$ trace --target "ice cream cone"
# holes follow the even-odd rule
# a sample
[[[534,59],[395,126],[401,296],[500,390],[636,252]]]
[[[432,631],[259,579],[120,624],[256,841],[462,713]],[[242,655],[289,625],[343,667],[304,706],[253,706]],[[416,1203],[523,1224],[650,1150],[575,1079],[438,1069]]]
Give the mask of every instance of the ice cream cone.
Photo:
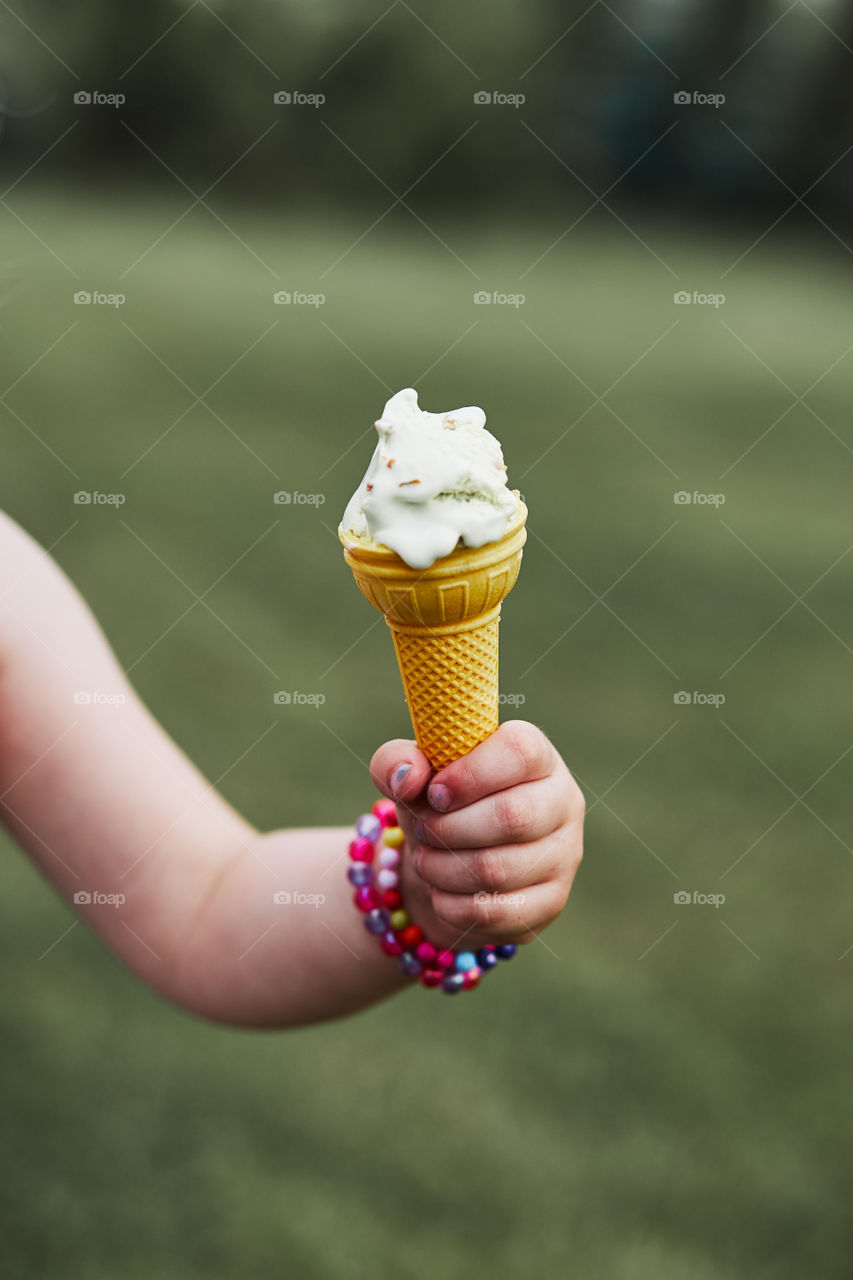
[[[370,539],[339,529],[345,557],[365,598],[384,614],[391,629],[416,741],[437,771],[467,753],[492,733],[498,725],[498,628],[501,603],[517,580],[526,534],[527,509],[521,499],[502,539],[475,549],[460,547],[425,570],[412,569],[400,556]]]

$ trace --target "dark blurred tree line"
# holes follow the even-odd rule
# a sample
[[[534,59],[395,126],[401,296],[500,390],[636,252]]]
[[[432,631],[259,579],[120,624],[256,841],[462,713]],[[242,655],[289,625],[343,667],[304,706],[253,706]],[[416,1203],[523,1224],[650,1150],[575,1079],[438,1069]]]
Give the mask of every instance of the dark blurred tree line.
[[[558,205],[584,206],[615,183],[608,202],[629,199],[675,211],[693,207],[719,211],[782,206],[816,184],[806,201],[823,216],[847,214],[853,181],[853,35],[853,4],[840,0],[782,3],[772,0],[514,0],[488,0],[464,6],[441,0],[323,0],[146,0],[145,4],[116,5],[113,0],[10,0],[0,11],[1,165],[9,182],[56,145],[34,172],[88,186],[154,182],[179,189],[178,177],[199,193],[219,179],[218,192],[288,208],[316,202],[352,205],[407,191],[420,206],[526,212]],[[523,106],[474,103],[477,92],[526,95]],[[326,95],[323,105],[275,103],[275,92]],[[121,106],[74,102],[79,93],[124,94]],[[726,96],[720,105],[692,101],[693,93]],[[692,95],[689,105],[675,102],[676,93]]]

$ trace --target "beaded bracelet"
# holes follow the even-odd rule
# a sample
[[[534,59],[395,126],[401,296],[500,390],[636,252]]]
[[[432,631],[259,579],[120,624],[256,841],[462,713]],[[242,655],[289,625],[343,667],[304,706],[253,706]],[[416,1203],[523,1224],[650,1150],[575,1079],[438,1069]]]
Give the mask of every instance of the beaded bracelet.
[[[376,936],[384,953],[396,959],[401,970],[428,988],[439,988],[447,994],[474,989],[484,974],[515,955],[516,947],[511,944],[482,947],[475,951],[443,948],[431,942],[420,928],[409,919],[400,890],[398,867],[405,834],[398,824],[395,806],[389,799],[378,799],[368,814],[361,815],[355,825],[355,837],[349,844],[350,863],[346,876],[354,889],[354,905],[363,913],[366,930]]]

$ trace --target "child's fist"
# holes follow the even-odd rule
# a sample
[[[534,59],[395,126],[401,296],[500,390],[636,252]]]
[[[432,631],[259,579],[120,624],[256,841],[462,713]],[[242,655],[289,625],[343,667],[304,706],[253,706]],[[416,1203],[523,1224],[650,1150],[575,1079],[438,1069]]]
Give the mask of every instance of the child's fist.
[[[412,742],[397,740],[380,747],[370,764],[374,785],[395,802],[406,839],[402,883],[408,912],[432,940],[446,946],[528,942],[561,913],[582,856],[583,795],[556,750],[540,730],[524,720],[505,723],[473,751],[434,775],[428,761]]]

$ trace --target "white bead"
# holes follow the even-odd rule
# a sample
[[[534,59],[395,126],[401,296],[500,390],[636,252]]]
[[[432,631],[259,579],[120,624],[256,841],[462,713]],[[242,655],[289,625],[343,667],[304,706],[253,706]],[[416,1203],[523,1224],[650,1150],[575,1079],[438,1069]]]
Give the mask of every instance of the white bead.
[[[377,873],[376,880],[377,884],[383,889],[392,889],[396,887],[398,883],[398,876],[397,872],[389,868],[384,868]]]
[[[386,847],[380,850],[378,856],[378,860],[381,866],[386,867],[395,867],[399,862],[399,849]]]

